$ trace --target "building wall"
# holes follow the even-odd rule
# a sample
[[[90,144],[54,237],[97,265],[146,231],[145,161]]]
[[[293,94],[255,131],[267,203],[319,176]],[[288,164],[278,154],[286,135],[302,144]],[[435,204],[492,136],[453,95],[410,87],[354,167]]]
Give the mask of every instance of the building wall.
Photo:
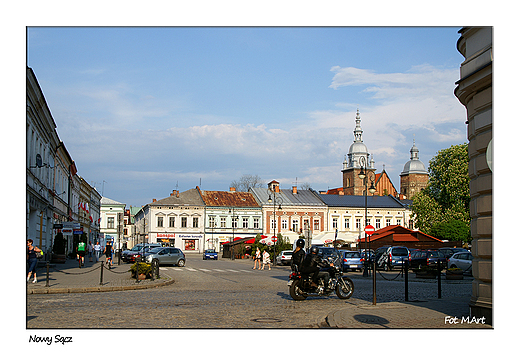
[[[400,184],[401,194],[407,199],[411,199],[419,192],[427,187],[429,179],[428,175],[422,174],[410,174],[408,175],[401,175]]]
[[[471,200],[470,206],[473,264],[473,292],[470,302],[471,314],[477,316],[485,316],[487,321],[492,322],[492,244],[492,171],[486,159],[486,155],[492,136],[492,27],[467,27],[459,31],[461,36],[457,43],[458,50],[465,58],[460,70],[461,78],[457,83],[455,94],[467,110],[468,140],[470,191]]]

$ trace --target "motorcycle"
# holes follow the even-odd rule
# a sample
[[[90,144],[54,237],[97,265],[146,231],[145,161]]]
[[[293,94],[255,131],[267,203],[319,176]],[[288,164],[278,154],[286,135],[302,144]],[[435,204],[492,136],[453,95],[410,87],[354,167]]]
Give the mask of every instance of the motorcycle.
[[[310,286],[312,279],[310,275],[302,275],[298,270],[290,274],[288,283],[290,296],[295,300],[304,300],[309,296],[328,296],[332,293],[335,292],[339,299],[347,299],[351,297],[354,291],[354,285],[351,279],[343,276],[343,271],[339,266],[335,265],[335,266],[319,271],[317,287]]]

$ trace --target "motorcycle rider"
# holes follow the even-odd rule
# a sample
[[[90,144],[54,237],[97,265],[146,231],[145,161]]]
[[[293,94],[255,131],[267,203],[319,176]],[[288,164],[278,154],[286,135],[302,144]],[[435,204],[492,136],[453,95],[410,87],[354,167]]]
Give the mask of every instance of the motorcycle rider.
[[[317,283],[318,277],[320,271],[320,267],[329,267],[327,266],[334,267],[333,263],[329,263],[325,261],[318,255],[319,249],[317,246],[312,246],[309,252],[305,257],[303,261],[301,270],[302,274],[312,275],[311,287],[318,287]]]
[[[301,238],[296,241],[296,247],[294,251],[293,252],[291,259],[291,267],[292,271],[296,272],[301,271],[302,267],[302,263],[305,257],[305,249],[304,251],[305,241]]]

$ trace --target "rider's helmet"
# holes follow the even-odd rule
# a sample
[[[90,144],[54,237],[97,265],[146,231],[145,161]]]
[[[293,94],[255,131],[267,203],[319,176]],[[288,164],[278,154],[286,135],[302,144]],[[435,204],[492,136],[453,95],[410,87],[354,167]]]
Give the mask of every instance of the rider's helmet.
[[[318,254],[319,250],[320,249],[316,246],[312,246],[310,250],[310,253],[313,254]]]
[[[296,246],[302,248],[305,246],[305,242],[304,239],[298,239],[296,242]]]

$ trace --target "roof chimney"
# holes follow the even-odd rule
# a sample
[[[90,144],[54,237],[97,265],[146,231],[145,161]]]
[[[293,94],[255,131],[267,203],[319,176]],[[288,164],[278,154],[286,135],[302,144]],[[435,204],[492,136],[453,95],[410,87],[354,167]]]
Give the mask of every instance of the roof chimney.
[[[236,187],[230,187],[230,192],[236,192]]]
[[[297,186],[293,186],[292,188],[292,192],[293,194],[297,194]]]
[[[154,197],[152,202],[157,202],[157,201]]]

